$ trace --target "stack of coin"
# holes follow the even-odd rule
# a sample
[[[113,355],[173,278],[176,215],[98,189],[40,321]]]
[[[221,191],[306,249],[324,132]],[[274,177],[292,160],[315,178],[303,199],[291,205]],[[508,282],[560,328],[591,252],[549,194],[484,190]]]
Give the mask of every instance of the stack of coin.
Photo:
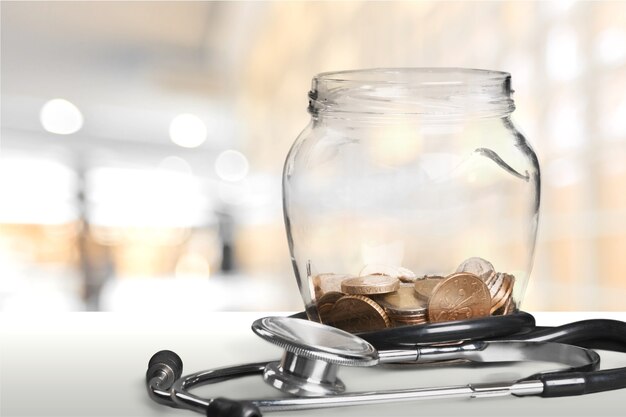
[[[373,298],[379,305],[383,307],[385,311],[394,325],[404,325],[423,324],[427,322],[427,306],[425,302],[418,297],[414,289],[414,285],[409,283],[402,283],[396,292],[376,296]]]
[[[359,277],[350,277],[343,279],[340,285],[341,292],[327,292],[318,301],[318,313],[322,322],[350,332],[359,332],[373,330],[392,326],[390,320],[384,309],[369,297],[383,294],[392,293],[398,290],[400,282],[397,278],[384,275],[368,275]]]
[[[515,312],[517,309],[516,304],[512,297],[509,297],[507,302],[501,307],[493,312],[492,314],[495,315],[506,315]]]
[[[503,307],[512,299],[512,295],[515,279],[513,275],[502,273],[494,273],[486,282],[491,295],[492,303],[490,310],[492,314],[502,307]]]
[[[484,259],[478,257],[474,257],[466,260],[459,265],[457,271],[462,271],[471,272],[481,277],[489,289],[492,301],[492,305],[489,312],[493,315],[509,314],[518,310],[512,297],[515,278],[512,274],[496,272],[492,264]]]

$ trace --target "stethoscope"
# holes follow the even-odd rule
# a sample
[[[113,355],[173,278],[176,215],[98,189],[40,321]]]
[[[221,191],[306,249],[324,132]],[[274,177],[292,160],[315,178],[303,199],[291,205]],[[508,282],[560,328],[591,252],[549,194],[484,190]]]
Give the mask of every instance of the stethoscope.
[[[267,317],[256,320],[251,329],[263,339],[285,349],[280,361],[251,363],[203,371],[182,377],[182,361],[176,353],[166,350],[158,352],[150,359],[146,382],[150,397],[159,404],[192,410],[211,417],[246,417],[261,416],[261,412],[298,410],[437,398],[469,397],[474,398],[508,395],[553,397],[577,395],[626,388],[626,367],[599,371],[600,358],[593,348],[626,352],[626,323],[613,320],[585,320],[557,327],[537,327],[531,314],[520,312],[515,314],[452,322],[405,326],[355,335],[336,328],[306,320],[302,313],[289,317]],[[563,364],[566,368],[541,372],[519,380],[497,383],[346,393],[344,383],[337,376],[340,366],[368,367],[386,364],[434,364],[459,361],[481,363],[539,361]],[[192,388],[240,377],[261,374],[265,382],[289,395],[283,398],[267,399],[233,400],[222,398],[203,398],[189,392]]]

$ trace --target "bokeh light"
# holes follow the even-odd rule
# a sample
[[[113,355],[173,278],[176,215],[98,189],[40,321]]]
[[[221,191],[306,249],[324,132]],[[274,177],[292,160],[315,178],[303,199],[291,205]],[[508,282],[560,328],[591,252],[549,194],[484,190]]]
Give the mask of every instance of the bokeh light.
[[[205,124],[198,116],[191,114],[179,114],[171,121],[169,129],[170,140],[174,143],[185,148],[195,148],[200,146],[207,140],[207,128]]]
[[[40,121],[45,130],[51,133],[62,135],[68,135],[79,131],[83,125],[83,116],[79,109],[72,103],[64,99],[53,99],[45,103],[40,112]]]
[[[247,158],[240,152],[233,150],[226,150],[217,157],[215,164],[215,169],[216,173],[222,180],[234,182],[243,180],[249,172],[249,164]]]

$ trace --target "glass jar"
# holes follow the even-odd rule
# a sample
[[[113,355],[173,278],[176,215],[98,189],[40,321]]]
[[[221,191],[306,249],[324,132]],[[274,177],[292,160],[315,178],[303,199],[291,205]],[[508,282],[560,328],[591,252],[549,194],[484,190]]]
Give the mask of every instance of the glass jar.
[[[540,201],[540,173],[537,157],[523,135],[515,127],[509,117],[514,109],[510,74],[496,71],[448,68],[356,70],[320,74],[313,78],[309,99],[310,123],[297,138],[286,159],[283,176],[283,203],[287,236],[297,281],[309,319],[356,332],[410,324],[456,320],[516,312],[521,304],[532,266]]]

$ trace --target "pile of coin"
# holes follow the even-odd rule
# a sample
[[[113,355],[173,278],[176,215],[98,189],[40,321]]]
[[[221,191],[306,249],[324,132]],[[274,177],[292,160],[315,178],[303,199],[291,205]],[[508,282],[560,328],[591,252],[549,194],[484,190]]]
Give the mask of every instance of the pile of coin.
[[[517,310],[512,296],[515,280],[513,275],[496,271],[492,264],[482,258],[474,257],[463,261],[454,273],[447,276],[418,276],[406,268],[383,265],[368,265],[356,276],[329,273],[316,275],[311,278],[314,290],[318,314],[321,322],[355,333],[397,326],[467,319],[492,315],[508,314]]]
[[[427,322],[427,303],[418,297],[414,289],[414,285],[410,283],[401,283],[397,291],[383,295],[372,297],[384,310],[389,317],[391,322],[396,325],[423,324]]]

